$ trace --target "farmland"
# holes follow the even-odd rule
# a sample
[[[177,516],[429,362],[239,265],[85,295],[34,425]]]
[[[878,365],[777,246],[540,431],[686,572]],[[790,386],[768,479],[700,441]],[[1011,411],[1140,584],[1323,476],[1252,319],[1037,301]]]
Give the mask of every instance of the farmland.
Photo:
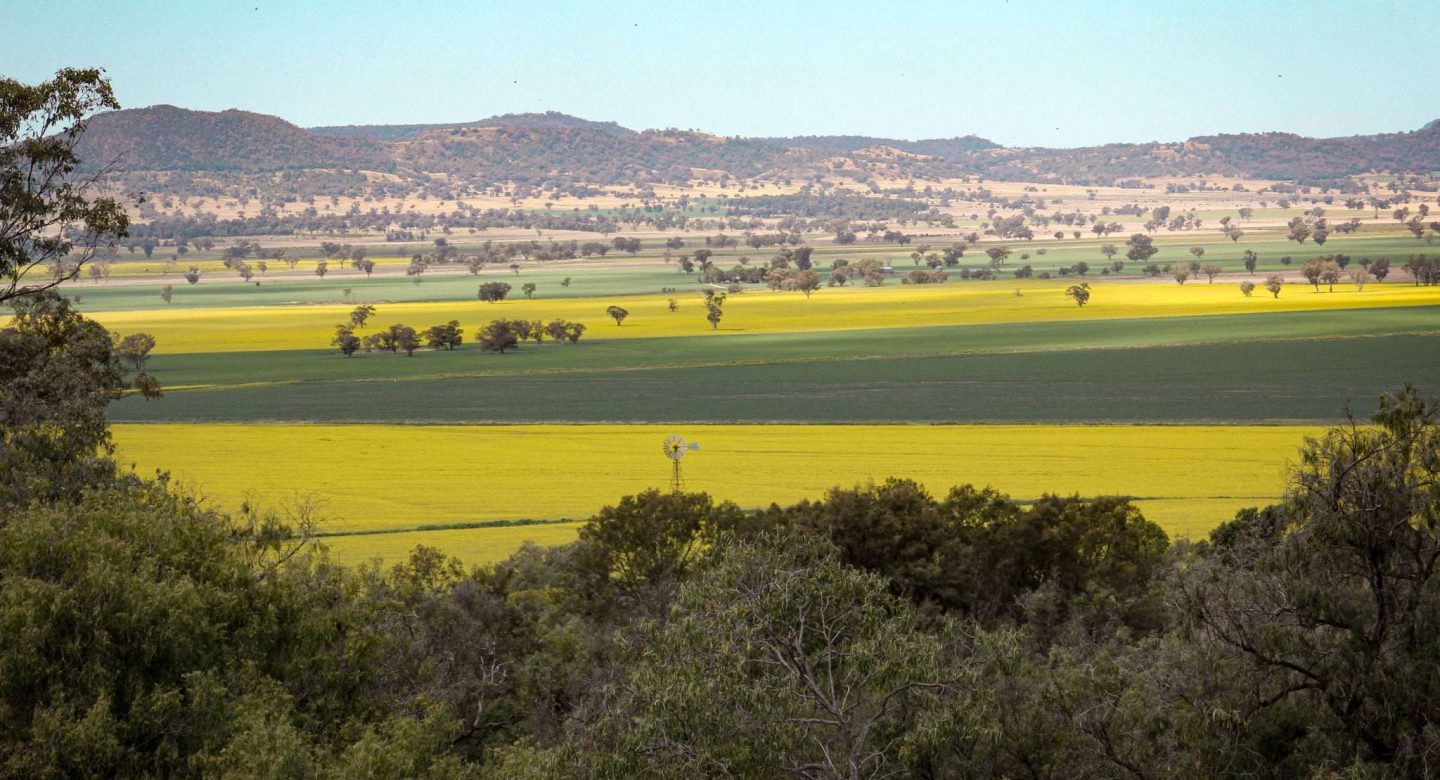
[[[524,540],[547,543],[574,539],[575,523],[456,528],[508,520],[561,521],[583,519],[618,496],[665,484],[670,473],[658,445],[672,428],[652,425],[516,426],[270,425],[117,425],[115,431],[120,460],[143,473],[169,468],[174,478],[223,507],[247,499],[281,509],[309,496],[329,520],[320,527],[337,556],[349,560],[376,555],[394,560],[416,543],[430,544],[478,562],[500,558]],[[1319,429],[1289,426],[778,426],[692,425],[682,431],[703,445],[686,463],[686,486],[751,508],[815,497],[828,489],[905,474],[940,495],[957,484],[991,485],[1024,502],[1046,493],[1132,495],[1146,514],[1176,536],[1198,536],[1242,507],[1262,504],[1284,487],[1284,467],[1303,438]]]
[[[477,563],[502,559],[525,541],[553,545],[574,539],[579,522],[619,496],[664,484],[667,475],[657,442],[673,431],[704,441],[687,486],[752,508],[816,497],[829,488],[904,475],[941,494],[957,483],[990,485],[1028,502],[1047,492],[1127,496],[1174,536],[1196,537],[1244,506],[1264,504],[1284,487],[1284,468],[1303,438],[1346,413],[1369,415],[1378,396],[1406,383],[1440,388],[1440,288],[1398,280],[1310,285],[1279,259],[1296,250],[1262,223],[1246,241],[1158,237],[1163,259],[1198,245],[1221,270],[1213,282],[1110,276],[822,287],[809,296],[752,285],[732,287],[718,328],[707,322],[697,279],[651,248],[632,257],[579,259],[468,274],[440,265],[422,280],[404,277],[402,258],[381,258],[373,278],[342,269],[329,278],[279,269],[256,285],[210,278],[158,300],[159,265],[139,260],[118,263],[108,282],[74,285],[80,308],[116,333],[150,332],[158,342],[146,368],[167,390],[162,400],[126,397],[110,408],[121,460],[145,473],[163,469],[222,508],[248,501],[278,508],[315,501],[325,518],[324,540],[339,560],[396,559],[419,543]],[[466,341],[455,350],[340,355],[327,342],[359,303],[377,308],[362,334],[400,322],[418,328],[457,319]],[[578,344],[537,343],[496,355],[472,343],[475,329],[496,318],[582,321],[588,328]],[[897,247],[840,247],[819,239],[812,260],[823,271],[872,256],[903,271],[919,262]],[[1101,241],[1047,241],[1024,261],[1056,272],[1084,259],[1099,266]],[[1414,239],[1381,230],[1331,241],[1335,252],[1380,256],[1415,248]],[[1243,296],[1237,284],[1275,273],[1287,277],[1278,298],[1262,288]],[[497,304],[474,300],[478,283],[510,283],[516,292]],[[1066,292],[1075,281],[1088,282],[1092,296],[1082,308]],[[1253,275],[1240,265],[1245,250],[1260,253]],[[721,248],[713,262],[734,263],[743,251]],[[605,316],[610,305],[629,312],[622,325]],[[199,259],[211,277],[224,267]]]

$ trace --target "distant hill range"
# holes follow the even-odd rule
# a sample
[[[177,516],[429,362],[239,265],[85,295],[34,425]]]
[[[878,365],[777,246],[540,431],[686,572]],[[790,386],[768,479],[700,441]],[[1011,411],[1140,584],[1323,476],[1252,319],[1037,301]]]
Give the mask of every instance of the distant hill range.
[[[482,184],[512,181],[525,183],[560,182],[602,185],[688,180],[700,176],[803,178],[821,173],[846,175],[862,182],[879,175],[927,179],[971,175],[1003,180],[1109,185],[1140,177],[1229,175],[1330,184],[1364,172],[1428,173],[1440,170],[1440,119],[1412,132],[1319,139],[1284,133],[1203,136],[1176,143],[1115,144],[1080,148],[1008,148],[975,136],[915,141],[861,136],[811,136],[784,138],[721,137],[695,131],[627,129],[613,122],[595,122],[555,112],[503,115],[466,123],[301,128],[276,117],[237,110],[202,112],[165,105],[99,114],[92,119],[79,152],[94,165],[117,161],[125,170],[261,173],[307,169],[373,170],[415,176],[438,174]]]

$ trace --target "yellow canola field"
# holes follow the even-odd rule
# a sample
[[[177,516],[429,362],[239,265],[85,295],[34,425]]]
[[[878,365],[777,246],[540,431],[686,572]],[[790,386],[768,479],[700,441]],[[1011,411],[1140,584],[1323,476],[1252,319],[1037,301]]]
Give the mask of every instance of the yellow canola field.
[[[462,323],[469,341],[477,327],[495,318],[552,319],[557,317],[587,323],[587,338],[626,338],[769,333],[843,329],[1184,316],[1440,304],[1440,287],[1418,287],[1407,284],[1369,284],[1362,293],[1348,284],[1320,294],[1299,285],[1288,285],[1277,300],[1261,290],[1247,299],[1231,284],[1129,282],[1093,283],[1089,306],[1079,308],[1056,282],[1003,282],[917,286],[894,284],[880,288],[825,288],[808,300],[796,292],[753,291],[729,297],[719,331],[711,331],[698,292],[678,294],[679,311],[668,312],[668,295],[597,298],[509,300],[494,304],[468,301],[379,304],[370,330],[400,322],[420,329],[454,319]],[[112,330],[125,333],[144,331],[157,337],[156,353],[255,351],[327,348],[336,324],[347,319],[351,306],[295,306],[98,312],[91,316]],[[605,313],[612,304],[629,310],[629,317],[618,327]]]
[[[583,519],[621,496],[668,484],[671,468],[659,449],[663,437],[675,432],[702,444],[683,464],[686,486],[750,508],[817,497],[829,488],[897,476],[912,477],[939,495],[958,483],[988,484],[1023,501],[1046,493],[1134,496],[1145,513],[1173,535],[1198,537],[1242,507],[1272,503],[1284,488],[1286,470],[1304,436],[1319,433],[1318,428],[1267,426],[955,426],[560,425],[498,426],[122,424],[113,426],[120,461],[147,475],[161,468],[224,508],[249,498],[278,508],[312,496],[330,519],[321,530],[340,533],[507,519]],[[332,538],[330,544],[345,557],[399,557],[419,542],[429,543],[477,563],[502,558],[526,540],[556,544],[573,538],[575,525],[539,525]]]

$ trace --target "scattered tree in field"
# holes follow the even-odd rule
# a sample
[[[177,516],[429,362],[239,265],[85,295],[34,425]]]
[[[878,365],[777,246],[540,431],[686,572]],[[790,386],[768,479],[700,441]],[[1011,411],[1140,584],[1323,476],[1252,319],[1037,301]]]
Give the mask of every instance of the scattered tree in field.
[[[445,324],[432,326],[425,331],[426,345],[433,349],[438,349],[452,350],[463,343],[463,336],[458,320],[452,320]]]
[[[1100,248],[1100,252],[1107,258],[1107,262],[1112,261],[1114,257],[1119,251],[1115,244],[1111,243],[1105,243]]]
[[[488,303],[492,303],[504,300],[512,288],[508,283],[498,282],[487,282],[479,286],[477,292],[478,299]]]
[[[536,283],[526,283],[522,285],[522,291],[527,299],[532,299],[537,287]]]
[[[518,263],[510,263],[509,268],[517,277],[521,269],[521,265]]]
[[[243,260],[235,260],[232,265],[232,269],[236,271],[239,276],[245,281],[248,282],[252,280],[254,275],[254,269],[252,265]]]
[[[569,288],[571,281],[571,277],[566,276],[562,279],[560,283],[563,288]]]
[[[1230,226],[1225,231],[1225,235],[1231,239],[1233,244],[1245,235],[1245,231],[1236,226]]]
[[[1288,239],[1294,241],[1298,244],[1303,244],[1310,237],[1312,232],[1310,226],[1304,222],[1303,218],[1297,217],[1290,220],[1289,226]]]
[[[1127,251],[1127,258],[1133,262],[1146,262],[1159,251],[1150,236],[1140,233],[1135,233],[1126,241]]]
[[[1013,251],[1007,247],[991,247],[986,250],[986,254],[990,259],[992,266],[998,266],[1003,264],[1005,260]]]
[[[1266,289],[1271,292],[1273,297],[1278,299],[1284,283],[1283,277],[1279,275],[1270,275],[1266,281]]]
[[[1365,268],[1350,270],[1348,275],[1351,281],[1355,284],[1357,291],[1363,291],[1365,284],[1370,279],[1370,274]]]
[[[173,285],[166,284],[162,287],[160,293],[162,300],[168,304],[172,301],[174,290]]]
[[[331,346],[337,346],[344,356],[351,356],[362,347],[362,340],[356,335],[350,324],[341,324],[336,326],[336,332],[331,342]]]
[[[1213,283],[1214,278],[1220,274],[1223,269],[1218,265],[1213,263],[1203,264],[1200,270],[1207,278],[1209,283]]]
[[[1241,282],[1239,286],[1242,293],[1245,297],[1250,297],[1252,294],[1256,286],[1252,281],[1246,280]]]
[[[712,324],[712,329],[718,329],[718,325],[723,317],[723,308],[727,294],[708,289],[704,291],[704,304],[707,311],[707,320]]]
[[[1176,263],[1170,267],[1170,273],[1177,283],[1183,286],[1192,274],[1188,266]]]
[[[1246,249],[1242,256],[1243,263],[1245,268],[1248,273],[1254,274],[1258,263],[1258,255],[1252,250]]]
[[[115,355],[131,363],[137,371],[142,371],[150,353],[156,345],[156,339],[151,335],[143,332],[128,335],[120,339],[114,348]]]
[[[191,266],[183,275],[187,282],[192,285],[197,284],[201,277],[201,271],[199,267]]]
[[[901,280],[906,284],[939,284],[945,282],[949,276],[946,272],[938,270],[922,270],[918,269],[910,272]]]
[[[356,269],[362,271],[368,279],[372,274],[375,268],[375,261],[362,257],[352,262],[352,264]]]
[[[142,395],[147,401],[162,397],[163,393],[159,382],[155,377],[145,372],[139,371],[133,381],[132,387]]]
[[[576,322],[569,322],[562,319],[556,319],[543,326],[544,333],[550,337],[553,342],[557,344],[578,342],[586,329],[584,324]]]
[[[1087,282],[1070,286],[1066,291],[1067,296],[1071,297],[1076,302],[1079,307],[1084,307],[1088,302],[1091,296],[1091,289]]]
[[[1342,268],[1331,260],[1322,264],[1320,277],[1322,282],[1327,284],[1329,292],[1333,292],[1334,285],[1339,281],[1342,275]]]
[[[317,276],[323,279],[328,272],[328,261],[324,260],[320,260],[316,264],[314,272]]]
[[[1390,258],[1383,256],[1378,258],[1370,265],[1368,269],[1377,281],[1383,283],[1390,270]]]
[[[1197,261],[1205,255],[1205,248],[1202,246],[1193,246],[1188,250],[1196,259]]]
[[[614,319],[617,326],[622,325],[624,320],[629,314],[628,310],[618,306],[613,305],[606,308],[607,315]]]
[[[352,310],[349,321],[351,326],[356,329],[364,329],[368,320],[376,311],[376,307],[368,304],[359,306]]]
[[[81,268],[101,253],[111,253],[128,234],[129,220],[124,206],[115,198],[90,196],[99,189],[109,171],[106,160],[90,160],[99,173],[76,173],[82,162],[75,150],[86,128],[88,116],[100,110],[120,108],[107,81],[99,69],[63,69],[50,81],[29,85],[0,77],[0,302],[44,291],[76,277]],[[31,273],[46,267],[52,270],[42,280]]]
[[[478,344],[485,350],[502,354],[508,349],[516,347],[519,340],[510,320],[494,320],[477,331],[476,339]]]
[[[673,298],[669,298],[667,304],[668,309],[671,313],[678,311],[679,307],[677,299]]]
[[[408,326],[400,325],[392,325],[390,329],[396,349],[404,352],[411,357],[421,344],[420,338],[414,329]]]

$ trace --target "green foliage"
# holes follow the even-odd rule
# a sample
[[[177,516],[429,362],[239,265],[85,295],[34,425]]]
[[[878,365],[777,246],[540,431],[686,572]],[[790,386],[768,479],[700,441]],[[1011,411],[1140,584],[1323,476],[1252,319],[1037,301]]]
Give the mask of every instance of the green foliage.
[[[62,69],[49,81],[30,86],[8,78],[0,78],[0,302],[51,288],[77,275],[81,267],[94,257],[97,250],[110,248],[127,235],[129,220],[122,203],[109,197],[91,198],[111,160],[99,161],[102,173],[90,176],[75,175],[82,161],[75,149],[86,129],[88,116],[100,110],[120,108],[106,79],[97,69]],[[48,278],[37,280],[32,272],[48,265]]]
[[[123,393],[125,375],[108,331],[74,311],[66,300],[48,291],[18,297],[10,301],[15,313],[10,325],[0,330],[0,505],[64,495],[113,473],[113,466],[99,455],[110,446],[104,408]]]

